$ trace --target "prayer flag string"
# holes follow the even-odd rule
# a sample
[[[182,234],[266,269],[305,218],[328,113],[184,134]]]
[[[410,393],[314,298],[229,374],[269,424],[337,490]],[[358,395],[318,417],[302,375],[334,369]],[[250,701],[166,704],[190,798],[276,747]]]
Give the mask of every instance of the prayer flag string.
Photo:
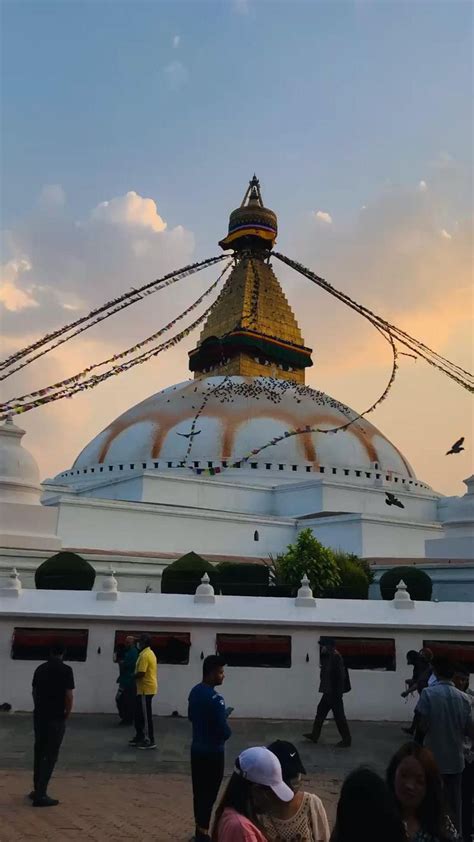
[[[91,311],[86,315],[50,333],[28,346],[18,351],[6,359],[0,362],[0,372],[12,365],[16,366],[0,376],[0,381],[6,379],[35,360],[116,313],[132,305],[146,297],[167,287],[186,277],[225,259],[228,255],[222,255],[195,263],[169,273],[161,278],[148,283],[137,289],[133,289]],[[67,336],[65,335],[80,325],[84,325]],[[38,354],[30,356],[34,351],[43,348]],[[48,344],[58,337],[63,337],[53,344]],[[19,366],[15,364],[28,356]]]
[[[229,269],[233,261],[229,261],[217,279],[194,303],[166,325],[158,331],[135,345],[100,362],[92,364],[80,372],[63,380],[51,385],[24,395],[20,396],[0,405],[0,412],[10,412],[23,403],[28,402],[37,397],[42,397],[49,394],[53,391],[69,385],[78,383],[83,379],[92,371],[103,366],[124,358],[146,346],[176,325],[181,320],[198,307],[203,301],[208,296],[213,292]]]
[[[310,280],[357,312],[382,331],[385,335],[389,334],[401,344],[462,386],[470,392],[474,392],[474,379],[472,373],[452,362],[396,326],[390,323],[333,286],[328,282],[301,264],[277,252],[272,252],[273,256]]]

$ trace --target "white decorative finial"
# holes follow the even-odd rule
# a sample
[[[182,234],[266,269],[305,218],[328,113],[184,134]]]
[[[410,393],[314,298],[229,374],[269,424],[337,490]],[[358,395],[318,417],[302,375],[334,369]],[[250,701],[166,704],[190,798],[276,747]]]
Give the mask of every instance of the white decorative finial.
[[[201,579],[201,584],[197,587],[194,598],[194,602],[199,603],[215,603],[216,600],[214,588],[210,583],[209,573],[205,572]]]
[[[310,584],[310,580],[305,572],[301,581],[301,586],[298,590],[296,599],[295,600],[295,605],[301,607],[312,607],[316,606],[316,600],[313,596],[313,593]]]
[[[110,564],[108,574],[104,578],[102,582],[101,590],[97,592],[97,599],[106,600],[116,600],[118,597],[118,583],[115,577],[115,571]]]
[[[0,589],[0,596],[7,596],[18,597],[22,592],[22,584],[17,570],[14,566],[5,584]]]
[[[395,608],[399,608],[408,609],[414,608],[414,602],[411,597],[407,589],[406,583],[402,580],[400,580],[397,586],[393,601]]]

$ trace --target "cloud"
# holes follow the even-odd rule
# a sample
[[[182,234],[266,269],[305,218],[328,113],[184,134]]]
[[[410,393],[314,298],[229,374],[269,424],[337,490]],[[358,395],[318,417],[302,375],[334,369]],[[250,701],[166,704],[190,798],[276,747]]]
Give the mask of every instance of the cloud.
[[[7,355],[108,300],[194,260],[194,235],[181,225],[169,227],[158,212],[155,200],[130,192],[102,202],[78,220],[68,203],[53,213],[36,201],[33,210],[4,234],[7,261],[2,272],[4,285],[0,303],[3,355]],[[86,442],[125,409],[172,382],[181,381],[188,376],[187,353],[198,339],[198,331],[186,341],[145,365],[135,368],[118,380],[114,378],[95,390],[79,395],[72,401],[61,401],[22,416],[22,425],[28,432],[26,446],[34,452],[44,476],[51,476],[70,464]],[[119,313],[38,360],[2,384],[2,395],[6,399],[55,382],[132,345],[154,332],[194,301],[218,276],[215,267],[183,281]]]
[[[443,150],[434,160],[430,161],[430,166],[434,169],[451,169],[455,167],[456,163],[454,157],[449,153]]]
[[[241,15],[245,15],[249,14],[250,9],[249,0],[232,0],[233,9],[236,13]]]
[[[125,195],[100,203],[91,213],[92,218],[113,224],[126,225],[148,228],[155,232],[160,232],[165,230],[167,226],[166,222],[159,216],[156,204],[153,199],[142,197],[134,191],[130,191]]]
[[[6,309],[11,312],[17,312],[32,307],[38,307],[39,303],[33,296],[32,287],[20,287],[21,275],[26,272],[30,272],[32,266],[27,258],[23,257],[9,261],[0,268],[0,301]]]
[[[472,219],[466,215],[459,183],[470,179],[461,166],[443,169],[443,179],[430,178],[428,191],[420,191],[416,182],[408,189],[388,185],[372,196],[364,197],[366,209],[355,211],[351,220],[331,227],[331,237],[326,226],[316,225],[309,215],[298,220],[292,233],[285,234],[286,246],[280,249],[355,299],[465,369],[472,368]],[[381,394],[387,382],[391,364],[391,349],[371,324],[331,296],[274,260],[273,264],[299,322],[306,344],[313,348],[313,367],[306,370],[306,382],[362,412]],[[468,454],[454,465],[443,457],[451,441],[460,435],[459,426],[470,430],[473,421],[471,396],[427,363],[400,356],[398,373],[389,397],[369,418],[396,444],[412,463],[419,477],[444,493],[464,493],[461,480],[472,472]],[[441,233],[443,229],[454,234],[449,242]]]
[[[181,39],[180,35],[175,35],[172,40],[172,45],[174,49],[177,49],[179,47]]]
[[[38,307],[39,303],[28,293],[15,286],[15,284],[9,281],[1,282],[0,289],[0,301],[8,311],[15,312],[23,310],[29,307]]]
[[[20,346],[24,336],[36,333],[41,334],[70,320],[70,311],[88,312],[91,307],[115,296],[132,286],[137,286],[189,262],[194,250],[194,236],[180,225],[170,229],[158,211],[154,200],[130,191],[124,195],[101,202],[83,219],[77,220],[66,205],[53,215],[41,205],[4,234],[7,261],[3,273],[4,289],[0,312],[3,335],[16,337]],[[149,313],[140,316],[147,324]]]
[[[451,207],[451,199],[432,188],[421,193],[417,185],[411,189],[389,187],[366,201],[366,207],[358,212],[346,227],[338,226],[328,239],[322,225],[314,226],[308,219],[289,247],[288,253],[355,299],[394,323],[398,324],[442,353],[444,347],[450,344],[468,317],[471,282],[472,243],[471,222]],[[378,367],[386,365],[386,359],[378,354],[379,336],[364,320],[352,313],[321,291],[305,287],[288,275],[291,286],[298,289],[298,311],[306,339],[313,333],[315,300],[318,308],[318,361],[330,371],[355,369],[362,364]],[[460,220],[447,250],[446,242],[451,236],[446,225],[447,217]]]
[[[39,198],[39,204],[44,208],[53,208],[62,207],[65,203],[66,198],[63,187],[59,184],[52,184],[46,185],[42,188]]]
[[[164,77],[170,89],[176,91],[183,87],[187,83],[189,76],[187,69],[181,61],[173,61],[164,68]]]
[[[326,224],[332,224],[333,220],[331,215],[327,212],[320,210],[314,212],[314,214],[315,218]]]

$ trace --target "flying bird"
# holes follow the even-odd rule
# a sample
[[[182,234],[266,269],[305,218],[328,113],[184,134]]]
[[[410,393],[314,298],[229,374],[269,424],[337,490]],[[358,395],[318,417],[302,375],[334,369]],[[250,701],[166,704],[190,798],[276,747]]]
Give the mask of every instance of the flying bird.
[[[191,431],[190,433],[186,434],[181,433],[177,433],[178,436],[184,437],[190,439],[197,435],[201,433],[201,431],[199,430],[197,431]]]
[[[466,449],[462,446],[466,437],[463,436],[454,443],[451,448],[446,454],[446,455],[450,455],[459,453]]]
[[[386,499],[385,501],[386,505],[391,506],[393,505],[403,509],[405,508],[404,504],[392,493],[388,492],[386,492]]]

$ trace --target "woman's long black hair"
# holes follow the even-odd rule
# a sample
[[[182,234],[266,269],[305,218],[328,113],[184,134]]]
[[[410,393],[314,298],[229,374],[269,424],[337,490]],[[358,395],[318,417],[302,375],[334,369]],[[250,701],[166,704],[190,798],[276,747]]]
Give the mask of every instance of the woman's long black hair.
[[[407,836],[396,802],[382,778],[370,768],[360,767],[349,774],[343,783],[338,804],[336,822],[330,842],[401,842],[406,842]]]
[[[248,780],[242,777],[238,772],[234,772],[231,777],[216,811],[213,828],[212,837],[213,842],[217,842],[218,836],[218,826],[223,812],[226,808],[230,808],[249,819],[256,824],[256,819],[252,805],[252,797],[251,793],[253,784]],[[237,769],[240,768],[238,758],[235,764]]]
[[[441,776],[432,753],[427,749],[413,742],[409,742],[403,745],[396,753],[391,760],[387,770],[387,783],[395,798],[395,778],[397,769],[404,759],[411,757],[416,759],[424,771],[426,786],[426,795],[417,812],[417,817],[421,825],[422,830],[442,842],[449,842],[452,838],[447,828],[447,817],[448,813],[444,796]]]

